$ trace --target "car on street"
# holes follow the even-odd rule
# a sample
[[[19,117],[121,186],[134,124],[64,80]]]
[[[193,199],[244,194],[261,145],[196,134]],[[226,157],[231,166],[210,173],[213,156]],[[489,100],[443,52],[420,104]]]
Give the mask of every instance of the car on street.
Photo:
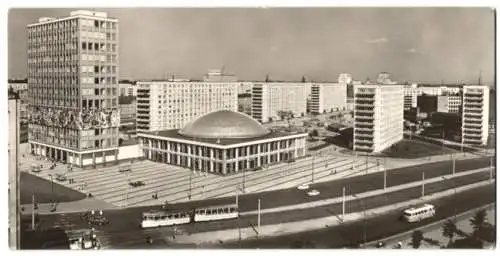
[[[299,186],[296,188],[300,190],[305,190],[309,189],[309,185],[307,184],[303,184]]]
[[[317,190],[312,190],[306,193],[310,196],[316,196],[320,194],[321,193]]]

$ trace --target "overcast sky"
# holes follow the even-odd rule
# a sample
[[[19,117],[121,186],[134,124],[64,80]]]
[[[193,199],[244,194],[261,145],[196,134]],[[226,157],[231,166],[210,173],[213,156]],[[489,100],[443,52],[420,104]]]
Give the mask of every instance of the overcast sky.
[[[95,9],[99,11],[107,11],[108,15],[120,19],[120,79],[160,78],[173,74],[189,78],[199,78],[210,68],[219,68],[224,65],[226,71],[234,73],[242,80],[263,80],[268,73],[272,79],[291,80],[300,80],[303,75],[314,80],[336,80],[338,74],[344,72],[351,73],[356,80],[374,79],[377,73],[383,71],[391,73],[394,79],[400,81],[472,82],[477,80],[481,70],[484,82],[493,82],[494,66],[494,11],[488,8],[365,8],[229,9],[225,8],[193,9],[142,8],[138,9]],[[9,77],[26,77],[26,25],[37,21],[38,17],[66,17],[72,9],[11,9],[8,18]]]

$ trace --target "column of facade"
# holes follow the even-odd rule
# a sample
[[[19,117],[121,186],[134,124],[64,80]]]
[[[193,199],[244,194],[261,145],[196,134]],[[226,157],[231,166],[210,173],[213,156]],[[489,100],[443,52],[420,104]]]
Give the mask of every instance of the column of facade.
[[[95,153],[96,152],[92,152],[92,165],[94,168],[96,164]]]
[[[268,165],[271,161],[271,154],[272,150],[271,143],[266,143],[267,147],[267,163]]]
[[[227,162],[227,155],[225,154],[227,154],[226,150],[228,149],[223,149],[222,152],[223,156],[222,154],[222,170],[221,170],[223,174],[226,174]]]
[[[210,148],[210,164],[209,171],[212,172],[213,172],[215,159],[214,158],[214,149],[212,148]]]
[[[235,171],[236,173],[239,172],[239,149],[237,148],[233,149],[235,150],[235,160],[236,162],[235,167]]]
[[[246,155],[245,160],[246,158],[246,164],[245,168],[248,169],[250,168],[250,147],[252,146],[247,146],[245,147],[246,149]]]
[[[151,139],[148,139],[148,159],[151,159],[152,158],[152,154],[151,150],[152,146],[152,142]]]
[[[198,156],[198,165],[200,172],[202,169],[202,160],[203,154],[202,156],[203,151],[201,146],[199,147]]]
[[[281,155],[281,144],[280,142],[282,141],[278,141],[274,143],[278,144],[277,145],[277,162],[280,162],[281,160],[280,153]]]
[[[190,165],[192,165],[191,158],[194,157],[194,153],[192,156],[192,152],[191,147],[195,147],[195,145],[188,145],[187,150],[187,164],[188,168],[189,168],[193,167]],[[194,151],[196,151],[195,149]],[[196,155],[196,152],[195,153]]]
[[[258,144],[257,147],[257,165],[258,167],[261,166],[261,144]]]
[[[176,149],[177,147],[176,154],[177,154],[176,159],[177,157],[176,165],[180,165],[181,163],[180,147],[180,143],[175,142],[176,144]]]
[[[167,157],[167,164],[168,162],[170,165],[171,161],[170,163],[171,159],[171,153],[170,149],[171,150],[170,146],[171,142],[170,141],[166,141]]]

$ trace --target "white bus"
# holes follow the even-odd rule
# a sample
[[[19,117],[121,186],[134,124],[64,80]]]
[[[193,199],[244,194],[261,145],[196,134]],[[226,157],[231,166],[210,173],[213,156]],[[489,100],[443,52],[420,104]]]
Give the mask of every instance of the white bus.
[[[406,221],[411,223],[414,222],[418,222],[424,219],[432,217],[435,215],[435,207],[429,204],[425,204],[422,206],[408,209],[403,212],[403,216]]]
[[[143,213],[141,225],[142,228],[148,228],[164,226],[170,226],[174,225],[190,223],[190,215],[186,212],[179,211],[175,212],[153,211]]]
[[[238,217],[239,215],[238,208],[236,204],[232,204],[230,205],[214,206],[203,208],[199,208],[195,209],[194,217],[194,221],[197,222],[217,220],[228,219],[233,219]]]

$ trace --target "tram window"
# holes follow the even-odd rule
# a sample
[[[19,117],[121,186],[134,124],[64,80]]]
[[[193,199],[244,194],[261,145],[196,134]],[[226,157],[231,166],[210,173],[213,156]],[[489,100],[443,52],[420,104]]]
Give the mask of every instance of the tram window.
[[[224,208],[223,211],[224,213],[228,213],[229,209],[228,208]]]
[[[199,214],[201,212],[199,210],[195,210],[195,214]]]

